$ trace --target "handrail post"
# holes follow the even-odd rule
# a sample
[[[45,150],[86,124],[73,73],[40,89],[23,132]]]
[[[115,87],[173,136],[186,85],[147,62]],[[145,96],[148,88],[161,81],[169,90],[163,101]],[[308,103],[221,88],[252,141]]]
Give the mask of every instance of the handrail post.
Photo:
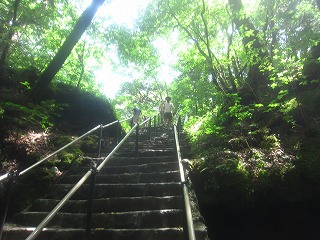
[[[157,115],[156,115],[152,118],[154,118],[154,133],[156,133],[156,125]]]
[[[135,157],[138,158],[138,149],[139,135],[139,123],[137,123],[136,134],[135,149]]]
[[[101,151],[102,139],[103,126],[101,123],[100,128],[99,140],[98,147],[98,157],[99,159],[101,155]]]
[[[152,119],[150,116],[148,123],[148,130],[149,140],[151,140],[151,127],[152,123],[151,119]]]
[[[2,239],[4,225],[6,220],[8,210],[9,206],[9,204],[11,197],[13,186],[15,181],[17,177],[18,176],[17,171],[13,170],[15,171],[10,171],[8,175],[9,180],[8,183],[6,194],[6,198],[3,215],[1,221],[0,238],[0,240]]]
[[[177,129],[178,133],[178,137],[180,137],[181,125],[181,116],[180,114],[178,118]]]
[[[90,189],[88,198],[87,209],[86,227],[86,231],[85,240],[91,240],[92,236],[92,223],[93,207],[94,193],[96,177],[98,170],[97,172],[97,167],[95,162],[92,161],[92,170],[91,168],[92,174],[90,180]]]
[[[119,121],[118,120],[118,125],[116,125],[116,146],[119,142],[119,137],[121,129],[121,125]]]

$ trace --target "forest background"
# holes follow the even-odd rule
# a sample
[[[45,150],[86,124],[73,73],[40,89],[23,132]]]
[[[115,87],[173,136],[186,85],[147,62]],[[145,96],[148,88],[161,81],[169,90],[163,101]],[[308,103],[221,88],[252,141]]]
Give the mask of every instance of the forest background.
[[[5,0],[0,3],[0,81],[1,159],[3,171],[28,164],[24,157],[32,155],[32,162],[38,157],[33,150],[37,148],[30,143],[30,134],[40,134],[44,140],[60,134],[78,134],[100,123],[128,117],[134,105],[140,106],[144,115],[149,116],[157,112],[160,101],[170,94],[176,107],[174,114],[183,116],[184,128],[192,148],[187,154],[191,159],[191,176],[206,220],[213,223],[209,230],[222,239],[224,226],[231,226],[252,235],[253,218],[258,217],[262,222],[258,228],[263,232],[263,224],[273,222],[273,228],[285,235],[289,232],[291,237],[307,233],[312,234],[312,228],[315,224],[314,214],[320,210],[319,202],[320,190],[319,132],[320,122],[320,2],[310,0],[260,0],[255,1],[233,0],[197,0],[189,1],[157,0],[149,1],[132,26],[115,24],[104,15],[95,15],[99,8],[107,9],[111,1],[95,0],[82,12],[83,2],[58,0],[38,1]],[[94,73],[107,62],[115,70],[126,72],[132,80],[123,84],[113,100],[104,96]],[[157,42],[168,41],[173,58],[165,60],[171,63],[173,82],[167,82],[161,74],[162,58]],[[74,106],[74,115],[68,115],[65,110]],[[245,216],[250,224],[236,223]],[[18,157],[13,154],[17,148],[21,150]],[[84,119],[83,115],[96,117],[94,119]],[[96,112],[88,114],[84,113],[89,109]],[[308,221],[301,221],[306,214]],[[275,212],[281,217],[274,219]],[[105,78],[106,82],[117,80]]]

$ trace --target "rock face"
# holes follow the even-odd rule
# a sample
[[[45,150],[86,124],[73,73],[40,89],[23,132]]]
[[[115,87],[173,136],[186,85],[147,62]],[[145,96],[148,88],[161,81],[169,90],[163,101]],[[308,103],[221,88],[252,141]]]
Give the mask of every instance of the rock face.
[[[135,135],[124,145],[97,175],[93,204],[91,239],[138,240],[172,240],[187,239],[184,220],[185,220],[183,197],[178,163],[176,157],[174,138],[172,132],[164,132],[158,128],[156,133],[152,133],[150,141],[149,134],[141,135],[139,141],[138,158],[135,153]],[[17,240],[24,239],[31,234],[32,230],[37,226],[84,174],[89,168],[74,168],[64,174],[60,182],[53,184],[44,198],[36,200],[29,208],[22,212],[15,214],[11,222],[6,224],[4,229],[3,240]],[[58,213],[40,234],[37,239],[51,240],[56,239],[85,239],[88,196],[90,184],[88,180]],[[207,231],[199,212],[195,195],[192,190],[190,195],[194,224],[196,231],[196,239],[208,240]]]

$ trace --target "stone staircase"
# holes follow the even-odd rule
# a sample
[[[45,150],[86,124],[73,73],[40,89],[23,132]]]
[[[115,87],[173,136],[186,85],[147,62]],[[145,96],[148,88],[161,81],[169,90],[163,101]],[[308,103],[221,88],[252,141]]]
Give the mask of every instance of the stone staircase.
[[[173,132],[164,132],[158,128],[156,134],[150,141],[147,134],[142,134],[140,138],[138,157],[135,157],[134,135],[106,165],[97,176],[93,204],[92,229],[92,240],[178,240],[188,239],[183,230],[184,222],[183,200],[178,163],[175,156]],[[47,215],[69,191],[89,168],[73,168],[64,175],[58,183],[52,185],[43,199],[38,199],[26,210],[13,216],[11,223],[6,223],[2,240],[15,240],[26,239],[32,231]],[[43,240],[68,239],[80,240],[85,239],[86,216],[89,188],[89,183],[86,182],[52,220],[36,239]],[[198,211],[195,197],[191,195],[194,223],[196,230],[196,239],[205,240],[209,239],[201,216]]]

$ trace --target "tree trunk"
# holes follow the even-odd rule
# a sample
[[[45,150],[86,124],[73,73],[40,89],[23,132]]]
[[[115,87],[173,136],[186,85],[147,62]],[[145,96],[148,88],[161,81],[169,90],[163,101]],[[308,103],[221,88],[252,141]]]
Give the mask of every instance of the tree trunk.
[[[34,102],[39,101],[42,94],[45,89],[49,86],[57,72],[61,69],[63,64],[67,58],[70,54],[73,48],[79,40],[91,22],[94,16],[98,9],[103,3],[106,0],[93,0],[92,2],[82,14],[75,25],[72,31],[63,44],[53,59],[41,75],[32,89],[26,101]]]
[[[78,60],[79,62],[81,67],[81,71],[79,76],[78,81],[76,88],[79,89],[80,89],[80,84],[83,78],[83,77],[85,70],[85,64],[84,60],[85,54],[85,42],[82,47],[81,52],[82,53],[78,54]]]
[[[246,103],[255,102],[263,102],[267,97],[269,88],[268,85],[269,82],[267,73],[262,73],[260,70],[262,63],[267,60],[268,56],[265,45],[261,43],[258,37],[258,32],[255,28],[252,22],[245,16],[243,16],[243,6],[241,0],[229,0],[229,4],[233,15],[233,20],[235,24],[237,29],[242,35],[242,41],[245,49],[248,56],[249,61],[248,62],[249,68],[247,80],[247,85],[243,89],[243,91],[250,91],[245,93],[247,98]]]

